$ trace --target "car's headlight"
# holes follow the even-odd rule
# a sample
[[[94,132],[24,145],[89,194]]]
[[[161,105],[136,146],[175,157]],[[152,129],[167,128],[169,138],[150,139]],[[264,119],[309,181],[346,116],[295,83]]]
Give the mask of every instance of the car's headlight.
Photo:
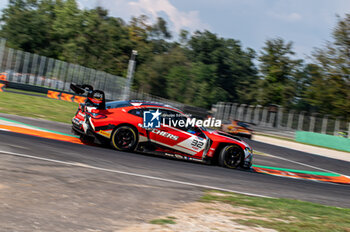
[[[246,147],[245,150],[251,154],[253,153],[252,149],[250,147]]]

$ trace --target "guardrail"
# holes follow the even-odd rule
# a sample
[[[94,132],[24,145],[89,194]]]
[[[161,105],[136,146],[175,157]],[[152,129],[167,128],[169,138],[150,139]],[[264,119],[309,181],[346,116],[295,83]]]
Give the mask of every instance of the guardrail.
[[[101,71],[66,62],[59,60],[6,47],[6,39],[0,39],[0,78],[6,79],[10,88],[13,88],[45,93],[49,90],[58,91],[68,93],[73,93],[70,87],[70,83],[89,84],[105,92],[106,99],[117,100],[123,100],[125,96],[125,90],[127,82],[126,78],[114,75]],[[178,102],[148,94],[134,91],[130,91],[129,100],[147,100],[161,102],[176,107],[193,116],[203,118],[207,116],[207,110],[198,107],[188,106]]]
[[[107,97],[111,99],[116,99],[120,98],[126,83],[126,79],[122,77],[114,75],[101,71],[89,68],[55,59],[10,48],[5,47],[6,42],[3,38],[0,41],[0,72],[5,73],[6,75],[7,81],[12,82],[35,86],[44,87],[61,91],[66,91],[71,92],[69,86],[71,82],[89,84],[94,86],[94,87],[105,91]]]
[[[229,120],[234,119],[243,121],[254,124],[256,128],[261,128],[262,130],[269,129],[276,131],[290,132],[301,131],[307,131],[345,137],[350,137],[350,122],[343,120],[340,118],[334,118],[330,116],[306,112],[297,112],[293,110],[289,110],[276,106],[264,107],[257,105],[249,105],[226,102],[220,102],[212,107],[212,110],[215,118],[223,120]]]

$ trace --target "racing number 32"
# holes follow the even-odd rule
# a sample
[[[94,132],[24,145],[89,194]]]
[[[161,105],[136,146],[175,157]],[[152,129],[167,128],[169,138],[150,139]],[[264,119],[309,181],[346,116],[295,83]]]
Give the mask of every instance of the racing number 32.
[[[191,146],[192,146],[196,147],[200,149],[204,144],[204,143],[195,139],[195,140],[192,141]]]

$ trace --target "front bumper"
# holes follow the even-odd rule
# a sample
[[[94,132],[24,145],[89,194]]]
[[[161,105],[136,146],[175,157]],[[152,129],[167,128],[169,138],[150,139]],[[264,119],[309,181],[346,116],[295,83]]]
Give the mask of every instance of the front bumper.
[[[245,154],[244,160],[242,166],[242,167],[246,169],[250,169],[252,165],[253,161],[253,151],[248,147],[246,147],[244,151],[244,156]]]
[[[77,135],[82,135],[86,133],[76,125],[74,124],[72,124],[72,132]]]

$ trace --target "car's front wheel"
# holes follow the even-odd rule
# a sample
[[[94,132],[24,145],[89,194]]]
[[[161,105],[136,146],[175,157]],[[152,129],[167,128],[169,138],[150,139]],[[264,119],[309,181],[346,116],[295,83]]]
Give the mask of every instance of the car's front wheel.
[[[220,166],[232,169],[234,169],[240,166],[244,159],[244,152],[241,147],[235,144],[231,144],[224,147],[221,151],[219,155],[219,164]]]
[[[116,128],[112,134],[111,139],[111,145],[116,149],[122,151],[133,151],[135,148],[137,144],[137,140],[138,140],[136,131],[131,126],[125,125],[117,128]]]

